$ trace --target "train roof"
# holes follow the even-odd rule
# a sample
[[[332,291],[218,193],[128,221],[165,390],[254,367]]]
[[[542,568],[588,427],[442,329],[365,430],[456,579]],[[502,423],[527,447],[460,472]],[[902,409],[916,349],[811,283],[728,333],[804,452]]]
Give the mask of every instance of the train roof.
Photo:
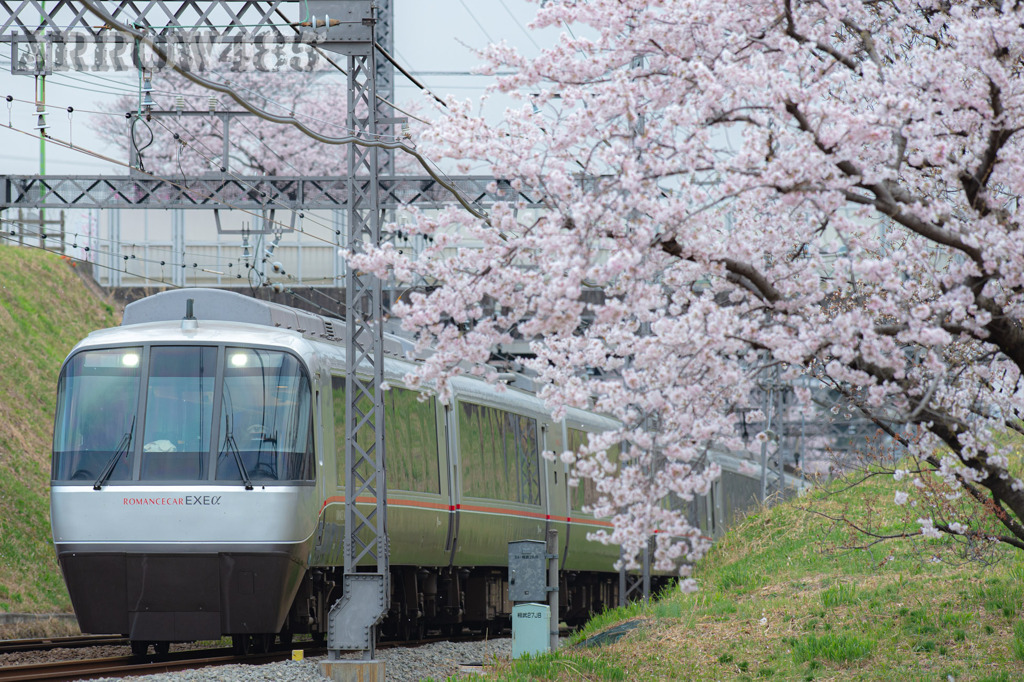
[[[193,313],[196,318],[229,322],[239,322],[291,330],[328,340],[338,340],[343,337],[344,321],[339,319],[316,314],[275,303],[254,298],[232,291],[202,288],[167,290],[127,304],[121,326],[180,320],[185,316],[186,304],[189,299],[194,300]]]
[[[243,323],[294,331],[314,339],[339,343],[344,341],[345,320],[317,314],[226,290],[203,288],[189,288],[164,291],[133,302],[126,306],[121,326],[178,321],[185,317],[187,301],[193,300],[193,314],[197,320]],[[413,349],[413,344],[408,340],[394,334],[384,333],[384,349],[386,354],[405,358]]]

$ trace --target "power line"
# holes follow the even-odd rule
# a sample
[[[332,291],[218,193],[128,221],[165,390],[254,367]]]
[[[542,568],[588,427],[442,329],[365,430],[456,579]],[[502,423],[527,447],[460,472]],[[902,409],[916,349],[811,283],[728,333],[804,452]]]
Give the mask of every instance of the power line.
[[[231,87],[202,77],[183,68],[172,60],[168,60],[174,69],[193,82],[215,91],[227,94],[246,110],[264,119],[293,126],[309,137],[328,144],[352,144],[390,150],[401,150],[415,158],[434,180],[454,197],[459,204],[477,218],[484,221],[488,220],[486,211],[475,207],[464,197],[453,184],[435,173],[427,159],[412,147],[402,143],[363,139],[357,136],[349,136],[338,138],[325,135],[311,129],[293,116],[278,116],[258,107],[247,100]],[[112,27],[144,44],[160,58],[167,60],[167,55],[147,34],[119,22],[94,0],[81,0],[84,6]]]
[[[176,120],[179,127],[196,142],[212,154],[216,153],[209,148],[206,144],[193,133],[187,130],[181,122]],[[292,207],[285,204],[275,197],[271,197],[271,201],[277,204],[284,210],[292,211],[294,213],[299,213],[301,218],[306,219],[304,213]],[[258,190],[258,188],[247,182],[240,176],[227,169],[225,172],[233,177],[236,181],[252,190]],[[310,215],[310,221],[315,224],[327,230],[333,235],[336,233],[333,227],[320,222],[314,217]],[[213,158],[205,155],[192,146],[193,150],[209,163],[213,165]],[[163,128],[168,132],[175,134],[161,122],[159,118],[155,118],[153,121]],[[227,167],[227,161],[222,159],[222,167]],[[235,148],[241,150],[241,147],[235,144]],[[335,245],[332,240],[330,244]],[[277,155],[280,156],[277,152],[273,152]],[[316,238],[315,235],[310,235]]]
[[[80,263],[85,263],[94,267],[98,267],[115,272],[123,272],[122,270],[96,262],[87,261],[68,254],[59,254]],[[159,279],[133,273],[132,275],[147,281],[161,284],[178,289],[178,285],[163,279]],[[53,251],[42,246],[26,244],[18,244],[18,246],[25,248],[32,248],[50,253],[54,253]],[[0,239],[13,242],[17,239],[4,232],[0,232]]]
[[[166,267],[187,267],[190,260],[193,268],[199,268],[199,261],[203,261],[203,267],[210,266],[233,268],[235,265],[234,260],[214,257],[185,250],[179,253],[174,251],[173,246],[165,247],[152,244],[141,244],[134,242],[124,242],[110,238],[105,238],[98,235],[89,235],[77,232],[65,232],[64,243],[68,246],[68,239],[71,238],[70,247],[80,249],[88,253],[110,256],[125,261],[133,261]],[[44,240],[51,237],[58,237],[57,233],[44,233],[41,227],[14,219],[0,218],[0,223],[19,226],[21,230],[20,235],[11,230],[2,231],[11,237],[28,238]],[[182,259],[179,263],[171,260],[140,257],[133,252],[147,249],[160,251],[165,250],[173,256],[181,255]],[[104,248],[91,245],[79,245],[78,240],[106,244]],[[238,259],[240,268],[244,262],[242,259]]]
[[[421,90],[427,93],[446,108],[449,108],[445,101],[432,92],[421,83],[408,71],[400,64],[378,43],[374,41],[374,45],[381,54],[388,61],[408,79]]]
[[[347,127],[347,126],[299,112],[295,112],[293,107],[289,107],[279,103],[267,97],[258,91],[246,86],[226,80],[224,82],[232,86],[251,93],[267,102],[271,103],[285,111],[288,111],[290,116],[301,118],[337,128],[354,135],[358,135],[359,131]],[[379,134],[378,137],[387,137],[398,140],[397,136]]]
[[[285,164],[299,175],[304,175],[303,171],[302,171],[285,159],[285,157],[275,150],[253,131],[246,126],[240,121],[235,121],[241,128],[247,132],[258,142]]]
[[[55,137],[47,135],[45,139],[63,148],[83,153],[87,155],[107,161],[116,165],[135,170],[154,179],[160,180],[185,192],[195,192],[195,190],[165,177],[159,176],[152,172],[139,169],[134,169],[127,163],[112,158],[95,151],[80,146],[74,145]],[[236,210],[262,220],[263,216],[247,209],[236,206],[211,194],[207,193],[199,195],[209,199],[215,199],[232,210]],[[8,129],[36,139],[43,139],[40,135],[34,134],[9,125],[0,124],[0,129]],[[309,233],[304,233],[313,239],[336,246],[332,241],[328,241]],[[283,228],[291,231],[292,227],[276,220],[269,220],[271,224],[279,225]]]
[[[532,36],[522,24],[517,16],[516,17],[505,2],[505,0],[499,0],[500,3],[513,20],[538,50],[542,49],[538,43],[534,40]]]
[[[496,42],[490,35],[469,7],[463,0],[459,0],[459,2],[464,8],[469,15],[487,38],[489,43],[493,44]]]
[[[255,272],[264,284],[272,283],[265,273],[266,268],[257,268],[257,262],[267,264],[268,258],[258,256],[254,250],[252,263],[244,259],[230,260],[224,265],[225,259],[201,255],[197,255],[186,250],[180,253],[184,259],[180,262],[141,257],[135,254],[135,250],[162,249],[152,245],[140,245],[133,242],[122,242],[97,235],[87,235],[74,232],[65,234],[65,249],[69,246],[68,237],[72,238],[70,246],[98,256],[105,256],[123,263],[123,267],[119,268],[102,264],[99,260],[90,261],[63,253],[70,258],[91,263],[103,268],[147,280],[164,282],[147,275],[129,270],[128,265],[132,261],[166,268],[190,270],[195,274],[199,271],[233,279],[243,279],[243,272]],[[21,243],[24,238],[37,239],[42,244],[46,238],[57,234],[44,235],[41,229],[15,220],[0,218],[0,222],[22,227],[21,235],[12,230],[0,231],[0,237],[11,241],[18,240],[19,245],[52,250],[32,244]],[[77,243],[80,237],[90,242],[101,242],[109,244],[108,250],[89,245],[81,246]],[[282,276],[294,280],[293,276],[282,271]],[[171,247],[166,250],[173,255],[178,255]],[[210,268],[226,268],[227,272]],[[117,246],[117,251],[109,250]],[[232,270],[237,264],[238,270]],[[33,232],[33,227],[40,231]],[[185,255],[192,255],[186,260]],[[320,280],[327,281],[328,277]]]

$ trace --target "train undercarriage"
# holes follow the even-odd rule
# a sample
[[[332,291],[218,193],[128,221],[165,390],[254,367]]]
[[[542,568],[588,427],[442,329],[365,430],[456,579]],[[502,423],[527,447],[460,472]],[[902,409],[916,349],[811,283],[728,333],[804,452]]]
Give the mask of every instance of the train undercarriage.
[[[425,567],[401,566],[391,568],[391,605],[380,627],[380,636],[386,640],[416,640],[431,635],[457,635],[464,631],[496,633],[509,626],[513,603],[508,600],[507,574],[504,568],[488,567]],[[313,569],[308,572],[300,587],[283,632],[308,632],[318,639],[326,636],[327,615],[332,604],[341,596],[342,569]],[[618,574],[583,572],[562,572],[559,593],[560,620],[571,626],[581,625],[593,614],[618,604]]]

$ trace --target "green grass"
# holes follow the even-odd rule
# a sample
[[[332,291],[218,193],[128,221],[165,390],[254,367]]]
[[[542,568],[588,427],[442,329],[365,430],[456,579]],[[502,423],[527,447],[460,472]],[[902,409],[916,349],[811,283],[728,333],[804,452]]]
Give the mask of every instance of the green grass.
[[[846,550],[848,533],[819,515],[844,513],[860,521],[871,517],[876,527],[900,529],[899,508],[892,508],[892,480],[876,478],[844,492],[842,480],[797,500],[752,514],[725,535],[696,569],[701,590],[693,595],[670,590],[650,605],[635,604],[598,615],[561,651],[529,662],[503,661],[494,667],[501,679],[600,680],[605,678],[597,662],[607,665],[608,674],[631,680],[763,680],[889,680],[1024,680],[1024,552],[1000,546],[987,557],[995,563],[936,560],[932,557],[956,558],[955,547],[946,540],[905,539],[864,550]],[[644,624],[612,645],[573,650],[571,644],[629,619],[643,618]],[[580,662],[582,656],[596,661],[589,667]]]
[[[808,635],[801,638],[791,640],[794,662],[799,663],[821,659],[837,663],[843,663],[866,657],[870,654],[876,644],[873,640],[849,635],[827,633],[820,636],[814,635]]]
[[[53,254],[0,245],[0,337],[4,342],[4,352],[0,354],[0,612],[64,612],[71,607],[57,566],[51,541],[48,497],[51,438],[57,376],[62,361],[73,345],[91,330],[119,323],[113,308],[92,295],[69,264]]]

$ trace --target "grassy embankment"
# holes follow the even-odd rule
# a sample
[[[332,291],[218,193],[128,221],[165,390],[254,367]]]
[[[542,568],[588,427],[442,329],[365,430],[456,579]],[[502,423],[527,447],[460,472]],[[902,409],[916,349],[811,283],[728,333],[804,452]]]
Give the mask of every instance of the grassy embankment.
[[[61,363],[73,345],[93,329],[116,325],[119,321],[114,308],[95,297],[68,264],[55,255],[34,250],[0,245],[0,337],[3,347],[0,356],[0,612],[69,612],[70,603],[59,573],[51,541],[48,495],[52,423],[54,413],[56,381]]]
[[[642,625],[612,645],[588,648],[565,648],[554,656],[496,665],[500,679],[621,680],[665,679],[710,680],[979,680],[1007,682],[1024,678],[1024,551],[997,548],[993,565],[957,561],[946,540],[893,540],[866,550],[840,550],[850,536],[813,512],[845,514],[861,523],[870,512],[875,523],[892,532],[906,527],[892,504],[894,485],[887,477],[843,492],[843,481],[799,499],[752,515],[727,534],[697,568],[701,591],[688,596],[673,591],[651,605],[614,610],[595,618],[574,642],[628,619],[641,619]]]

